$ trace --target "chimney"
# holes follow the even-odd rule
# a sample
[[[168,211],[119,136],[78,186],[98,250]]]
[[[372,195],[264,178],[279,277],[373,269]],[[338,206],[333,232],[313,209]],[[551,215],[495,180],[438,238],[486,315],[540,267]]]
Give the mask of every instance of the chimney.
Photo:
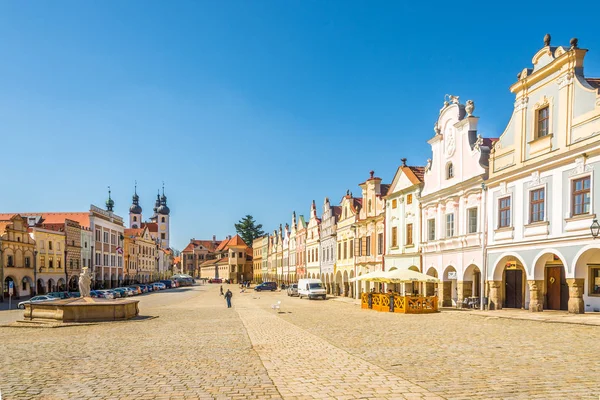
[[[216,242],[216,235],[213,235],[213,239],[212,237],[213,242]]]

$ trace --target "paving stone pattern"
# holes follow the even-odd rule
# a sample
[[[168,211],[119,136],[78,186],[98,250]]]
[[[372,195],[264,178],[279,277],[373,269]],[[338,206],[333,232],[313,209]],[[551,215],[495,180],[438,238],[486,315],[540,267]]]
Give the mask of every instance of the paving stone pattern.
[[[218,284],[139,296],[141,314],[159,316],[152,320],[52,329],[28,328],[0,328],[0,389],[3,399],[310,399],[318,398],[421,399],[599,399],[600,390],[600,327],[481,317],[459,312],[444,312],[432,315],[402,315],[362,310],[356,305],[341,302],[290,298],[281,293],[241,293],[234,289],[233,309],[227,309],[223,298],[218,295]],[[2,310],[0,320],[4,324],[22,313]],[[282,301],[280,313],[270,307],[278,301]]]

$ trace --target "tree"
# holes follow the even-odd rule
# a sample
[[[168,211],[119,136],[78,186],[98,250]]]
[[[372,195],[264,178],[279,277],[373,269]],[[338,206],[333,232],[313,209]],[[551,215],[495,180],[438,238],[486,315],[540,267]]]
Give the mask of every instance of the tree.
[[[247,215],[239,221],[235,226],[236,231],[248,246],[251,247],[254,240],[259,237],[264,236],[265,232],[262,229],[262,224],[257,224],[253,217],[251,215]]]

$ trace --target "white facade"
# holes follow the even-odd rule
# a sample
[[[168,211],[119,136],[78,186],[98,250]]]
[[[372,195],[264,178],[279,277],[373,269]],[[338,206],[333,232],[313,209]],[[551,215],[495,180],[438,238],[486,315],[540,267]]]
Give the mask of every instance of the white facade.
[[[107,211],[93,205],[90,206],[90,226],[94,236],[94,269],[96,285],[101,284],[106,288],[117,287],[124,278],[123,271],[123,239],[124,228],[123,219],[115,214],[111,211]]]
[[[600,310],[600,243],[593,240],[590,227],[600,211],[600,188],[597,175],[600,165],[600,80],[587,78],[583,74],[583,61],[587,50],[578,48],[576,39],[571,41],[571,46],[551,46],[549,35],[546,45],[535,54],[532,61],[533,68],[524,69],[510,89],[516,96],[513,114],[507,126],[494,147],[490,160],[490,178],[488,182],[488,225],[487,276],[491,308],[524,308],[534,311],[549,309],[561,309],[576,313]]]
[[[402,159],[403,164],[398,168],[386,197],[386,236],[385,270],[402,269],[412,269],[421,272],[420,237],[420,196],[424,167],[406,166],[406,159]]]
[[[477,134],[478,118],[472,115],[475,103],[468,101],[466,105],[460,104],[457,96],[448,96],[434,126],[435,136],[429,140],[432,150],[432,157],[426,166],[421,200],[422,208],[421,233],[423,260],[423,271],[444,281],[437,287],[441,306],[451,306],[463,301],[464,297],[478,296],[480,292],[484,256],[483,229],[482,185],[487,174],[487,165],[489,154],[489,139],[484,139]]]

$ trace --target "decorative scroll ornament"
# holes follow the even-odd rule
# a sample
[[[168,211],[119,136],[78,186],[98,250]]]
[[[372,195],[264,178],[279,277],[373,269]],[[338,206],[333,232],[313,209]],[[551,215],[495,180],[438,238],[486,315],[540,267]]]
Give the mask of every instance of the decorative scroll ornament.
[[[527,97],[522,97],[518,99],[517,99],[514,104],[515,111],[519,111],[525,109],[527,106],[529,98]]]
[[[578,175],[587,172],[592,171],[593,167],[587,164],[587,156],[583,155],[585,156],[578,157],[575,161],[575,167],[571,172],[571,176]]]
[[[501,182],[499,185],[500,191],[502,195],[505,195],[507,192],[507,186],[506,182]]]
[[[561,76],[556,80],[559,89],[561,89],[573,83],[574,75],[570,72],[568,72],[568,73]]]
[[[531,178],[530,187],[537,186],[540,184],[540,175],[539,171],[534,171],[533,173],[532,171]]]

